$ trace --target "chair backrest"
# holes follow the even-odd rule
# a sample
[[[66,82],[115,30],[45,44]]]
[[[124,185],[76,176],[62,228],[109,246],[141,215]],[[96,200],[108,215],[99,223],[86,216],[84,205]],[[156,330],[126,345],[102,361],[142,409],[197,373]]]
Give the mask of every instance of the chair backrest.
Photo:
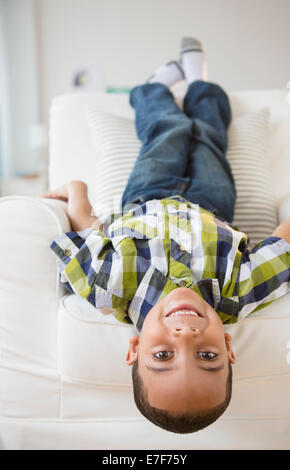
[[[82,179],[89,185],[89,192],[94,187],[96,154],[91,141],[87,117],[88,106],[94,106],[96,109],[128,118],[134,119],[134,109],[130,106],[127,94],[108,94],[103,93],[77,94],[68,94],[55,97],[52,103],[50,113],[50,140],[49,163],[49,186],[54,187],[72,179]],[[289,181],[290,160],[289,156],[290,148],[290,106],[287,102],[287,89],[283,90],[247,90],[228,92],[231,104],[233,118],[255,111],[264,107],[269,107],[271,112],[269,131],[270,135],[269,156],[275,191],[275,197],[278,204],[290,194]],[[183,97],[185,92],[184,85],[178,85],[174,91],[177,103],[182,106]]]

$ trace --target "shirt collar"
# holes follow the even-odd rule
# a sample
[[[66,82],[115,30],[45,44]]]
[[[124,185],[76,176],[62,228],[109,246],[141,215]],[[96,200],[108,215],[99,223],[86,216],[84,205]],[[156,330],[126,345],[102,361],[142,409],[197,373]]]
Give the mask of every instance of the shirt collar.
[[[128,309],[128,315],[138,331],[141,331],[143,323],[147,315],[157,302],[161,300],[173,290],[180,286],[181,281],[183,281],[183,286],[192,289],[206,301],[213,308],[217,310],[221,304],[221,296],[218,279],[201,279],[194,284],[190,276],[188,276],[182,279],[171,279],[165,275],[152,265],[146,273],[138,287]]]

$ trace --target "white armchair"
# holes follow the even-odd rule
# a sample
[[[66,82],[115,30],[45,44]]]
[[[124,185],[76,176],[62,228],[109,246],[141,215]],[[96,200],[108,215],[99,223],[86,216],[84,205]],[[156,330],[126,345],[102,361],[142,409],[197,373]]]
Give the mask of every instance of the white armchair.
[[[287,361],[287,348],[290,338],[290,294],[286,295],[247,319],[224,327],[233,337],[232,343],[237,359],[233,369],[233,394],[231,403],[225,414],[213,425],[197,433],[186,435],[178,435],[164,431],[147,421],[135,407],[131,383],[131,371],[124,361],[129,337],[135,333],[133,326],[120,324],[111,316],[103,316],[87,302],[74,295],[69,295],[59,286],[56,260],[49,246],[58,233],[70,231],[65,202],[31,197],[12,196],[0,198],[0,416],[0,449],[290,449],[290,365]],[[50,119],[50,152],[49,179],[51,188],[73,179],[82,179],[88,184],[90,199],[93,195],[96,155],[91,140],[86,117],[87,105],[93,103],[99,110],[130,118],[134,116],[126,95],[109,95],[101,93],[57,96],[52,103]],[[290,107],[286,101],[286,91],[276,90],[229,92],[234,117],[267,106],[271,109],[270,161],[273,169],[275,196],[280,222],[290,216],[289,170],[290,166]]]

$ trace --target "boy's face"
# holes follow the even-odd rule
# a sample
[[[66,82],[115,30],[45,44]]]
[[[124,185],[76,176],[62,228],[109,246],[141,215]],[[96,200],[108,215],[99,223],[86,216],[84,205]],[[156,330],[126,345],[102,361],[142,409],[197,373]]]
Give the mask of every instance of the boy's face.
[[[129,350],[126,359],[127,364],[132,365],[138,359],[138,369],[148,395],[148,400],[151,406],[179,414],[187,412],[201,411],[218,405],[224,401],[226,392],[226,383],[228,375],[228,361],[235,363],[235,357],[230,345],[231,336],[224,332],[222,321],[214,309],[195,292],[187,288],[176,288],[150,310],[144,321],[140,335],[131,338]],[[181,309],[187,310],[192,309],[199,313],[199,316],[177,313]],[[170,314],[172,310],[177,311],[176,315]]]

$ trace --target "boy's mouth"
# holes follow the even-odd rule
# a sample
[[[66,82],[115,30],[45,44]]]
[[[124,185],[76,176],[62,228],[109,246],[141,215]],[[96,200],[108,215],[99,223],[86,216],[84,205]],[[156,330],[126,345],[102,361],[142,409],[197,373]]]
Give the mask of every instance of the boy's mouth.
[[[203,318],[203,315],[199,312],[201,311],[197,310],[195,306],[187,304],[183,304],[175,307],[165,314],[165,317],[178,316],[192,316],[199,317]]]

